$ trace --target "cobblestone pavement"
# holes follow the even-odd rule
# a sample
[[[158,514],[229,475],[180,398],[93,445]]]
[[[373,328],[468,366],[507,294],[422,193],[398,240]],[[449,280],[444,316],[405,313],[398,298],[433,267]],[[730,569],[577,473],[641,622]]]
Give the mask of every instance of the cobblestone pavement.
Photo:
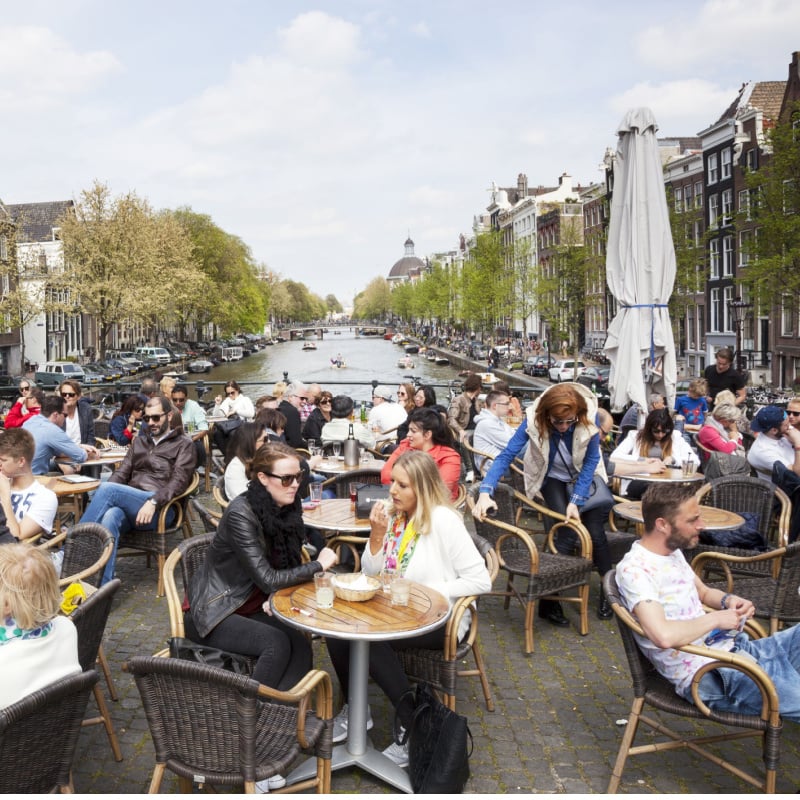
[[[604,793],[624,728],[616,722],[627,716],[633,696],[615,621],[599,621],[591,611],[589,636],[581,637],[574,626],[559,630],[537,619],[534,654],[523,654],[523,612],[517,604],[504,611],[502,597],[483,598],[480,610],[480,637],[496,707],[494,712],[487,712],[477,678],[461,679],[456,709],[468,717],[474,743],[468,793]],[[120,699],[109,704],[125,760],[115,763],[102,725],[82,729],[75,761],[74,784],[78,793],[146,793],[153,767],[153,749],[140,700],[132,679],[120,667],[132,655],[153,653],[164,647],[169,628],[166,600],[155,597],[156,567],[147,568],[143,558],[120,558],[117,571],[123,582],[106,630],[105,646]],[[685,750],[630,758],[620,790],[629,793],[738,793],[750,790],[750,786]],[[797,725],[785,724],[778,792],[795,792],[800,786],[800,763]],[[337,793],[387,793],[390,788],[371,776],[354,768],[334,772],[331,789]],[[369,693],[375,725],[371,737],[379,748],[389,743],[390,715],[388,701],[373,685]],[[723,744],[721,752],[747,769],[760,769],[759,747],[752,740]],[[316,664],[330,669],[323,643],[315,642]],[[177,792],[177,782],[168,772],[162,790]],[[598,588],[596,576],[591,594],[594,607]],[[690,723],[668,719],[677,728]],[[574,612],[567,607],[564,612],[574,621]],[[648,741],[650,734],[642,733],[638,741]]]

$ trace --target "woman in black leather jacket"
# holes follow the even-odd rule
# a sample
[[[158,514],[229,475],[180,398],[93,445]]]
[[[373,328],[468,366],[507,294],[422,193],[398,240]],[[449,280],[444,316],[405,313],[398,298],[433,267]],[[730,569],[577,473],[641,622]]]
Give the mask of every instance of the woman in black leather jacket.
[[[301,554],[304,532],[298,486],[303,477],[297,452],[285,444],[270,442],[259,449],[250,465],[248,490],[232,500],[225,512],[209,548],[204,565],[195,574],[188,588],[189,607],[184,614],[186,635],[195,642],[258,658],[252,678],[281,691],[293,687],[312,667],[312,648],[302,633],[285,625],[272,616],[269,610],[269,595],[278,589],[311,580],[315,573],[332,567],[337,561],[336,553],[324,547],[314,562],[302,563]]]

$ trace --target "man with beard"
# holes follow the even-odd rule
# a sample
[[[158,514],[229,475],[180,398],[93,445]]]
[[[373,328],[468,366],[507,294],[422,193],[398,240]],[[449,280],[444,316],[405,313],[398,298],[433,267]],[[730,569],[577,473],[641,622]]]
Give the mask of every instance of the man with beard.
[[[681,550],[694,548],[704,527],[693,488],[680,485],[651,484],[643,496],[642,507],[645,532],[617,566],[616,579],[623,602],[644,630],[645,636],[634,634],[639,646],[661,675],[671,682],[679,695],[692,703],[691,684],[696,672],[712,660],[715,649],[738,653],[753,658],[770,677],[778,694],[782,718],[800,722],[800,626],[794,626],[762,639],[752,640],[741,629],[756,610],[750,600],[705,585],[687,563]],[[730,667],[710,671],[701,678],[698,686],[700,699],[714,710],[756,715],[762,711],[761,689],[744,673]],[[709,647],[710,657],[695,655],[675,649],[689,644]],[[704,606],[715,609],[706,613]]]
[[[120,534],[134,529],[153,530],[157,524],[159,509],[187,489],[195,469],[196,459],[193,441],[179,428],[171,429],[171,421],[175,411],[169,399],[158,396],[148,400],[143,417],[144,425],[140,434],[134,438],[123,461],[108,481],[99,487],[81,519],[82,522],[99,522],[114,535],[115,545],[102,577],[102,585],[111,580],[114,575],[117,544]]]

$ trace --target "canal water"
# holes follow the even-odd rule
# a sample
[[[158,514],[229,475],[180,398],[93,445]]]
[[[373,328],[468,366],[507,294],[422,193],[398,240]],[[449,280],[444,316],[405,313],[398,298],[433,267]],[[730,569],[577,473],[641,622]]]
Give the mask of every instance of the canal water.
[[[457,378],[458,368],[451,366],[438,366],[418,354],[410,356],[414,364],[414,368],[398,367],[397,363],[405,354],[402,347],[378,337],[357,337],[352,330],[345,328],[335,335],[332,328],[321,340],[316,338],[317,351],[302,351],[303,341],[289,341],[270,346],[239,361],[226,363],[212,369],[210,373],[199,375],[186,374],[187,383],[201,380],[216,393],[226,381],[233,379],[240,383],[245,394],[254,400],[262,395],[271,393],[275,382],[282,380],[300,380],[306,383],[317,383],[334,394],[347,394],[357,402],[372,400],[371,381],[376,380],[395,389],[398,384],[413,375],[425,383],[443,385],[436,388],[437,398],[447,404],[447,382]],[[340,355],[347,367],[339,369],[331,365]]]

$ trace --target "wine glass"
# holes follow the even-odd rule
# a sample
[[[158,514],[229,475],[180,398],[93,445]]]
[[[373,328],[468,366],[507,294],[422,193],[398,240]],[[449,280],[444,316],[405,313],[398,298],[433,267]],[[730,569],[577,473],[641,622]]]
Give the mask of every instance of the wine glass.
[[[336,441],[332,443],[332,448],[334,456],[338,460],[341,455],[342,445],[340,441]]]

